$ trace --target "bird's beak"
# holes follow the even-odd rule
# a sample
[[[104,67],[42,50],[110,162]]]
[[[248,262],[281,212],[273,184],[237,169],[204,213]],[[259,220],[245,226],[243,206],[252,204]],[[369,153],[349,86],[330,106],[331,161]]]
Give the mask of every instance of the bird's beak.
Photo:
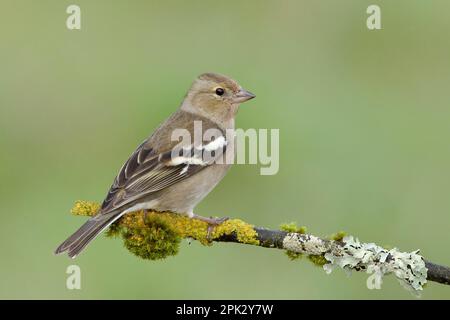
[[[247,101],[256,97],[254,94],[242,88],[241,88],[239,92],[234,96],[233,102],[237,103],[241,103]]]

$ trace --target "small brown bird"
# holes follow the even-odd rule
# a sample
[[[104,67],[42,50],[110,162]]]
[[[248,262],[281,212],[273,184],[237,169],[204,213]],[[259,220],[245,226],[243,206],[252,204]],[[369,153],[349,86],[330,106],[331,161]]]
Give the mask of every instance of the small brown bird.
[[[195,207],[224,177],[231,165],[225,161],[216,160],[234,158],[234,141],[230,141],[227,131],[234,130],[235,116],[238,110],[239,104],[255,97],[255,95],[245,90],[235,81],[225,76],[212,73],[206,73],[199,76],[193,83],[179,109],[154,131],[155,132],[139,146],[121,168],[101,206],[99,213],[91,218],[55,250],[56,255],[67,252],[69,257],[74,258],[99,234],[106,228],[123,215],[129,212],[141,210],[169,211],[187,215],[193,218],[200,219],[214,226],[224,220],[198,216],[193,213]],[[206,139],[203,135],[199,141],[180,142],[179,139],[174,139],[173,134],[177,132],[184,132],[197,139],[195,130],[197,124],[201,124],[201,132],[214,131],[214,138]]]

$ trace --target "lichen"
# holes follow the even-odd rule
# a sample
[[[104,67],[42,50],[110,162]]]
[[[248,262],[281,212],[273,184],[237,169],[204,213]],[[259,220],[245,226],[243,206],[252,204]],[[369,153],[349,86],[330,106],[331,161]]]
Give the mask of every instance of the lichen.
[[[289,223],[285,223],[280,225],[280,230],[291,233],[295,233],[304,234],[307,232],[307,228],[304,226],[298,227],[296,223],[295,222],[291,222]],[[286,250],[285,253],[290,260],[296,260],[302,258],[303,254],[299,252],[297,252],[290,250]]]
[[[322,267],[329,262],[324,256],[323,249],[323,242],[318,238],[312,236],[308,236],[303,238],[295,236],[295,234],[305,235],[308,229],[304,226],[298,227],[294,221],[289,223],[285,223],[280,226],[280,229],[291,234],[284,238],[284,248],[290,247],[294,250],[286,250],[285,253],[291,261],[301,258],[305,254],[307,254],[307,259],[317,266]],[[328,237],[331,240],[342,241],[346,234],[342,230]],[[311,254],[311,251],[316,253]]]
[[[388,250],[376,245],[373,243],[362,243],[350,236],[345,236],[342,241],[344,245],[337,250],[325,253],[325,258],[330,262],[323,266],[324,270],[329,274],[336,266],[348,271],[355,270],[365,270],[370,275],[366,282],[369,289],[381,289],[383,275],[393,273],[403,286],[413,292],[423,290],[423,285],[426,283],[427,271],[424,260],[419,254],[419,250],[409,253],[401,252],[395,248]]]
[[[329,262],[325,257],[323,252],[325,249],[323,246],[323,242],[318,238],[309,235],[302,238],[291,235],[285,238],[284,247],[293,247],[295,251],[291,250],[284,251],[290,260],[295,260],[301,258],[306,252],[308,260],[312,262],[316,266],[322,267]],[[299,227],[293,222],[280,225],[281,230],[294,234],[306,234],[307,229],[303,226]],[[331,235],[328,239],[336,241],[341,241],[345,237],[346,233],[342,231],[336,233]],[[311,252],[315,252],[315,254],[311,254]]]
[[[325,241],[315,236],[308,234],[288,233],[283,240],[283,248],[291,251],[298,252],[310,255],[321,255],[328,250],[328,242]]]

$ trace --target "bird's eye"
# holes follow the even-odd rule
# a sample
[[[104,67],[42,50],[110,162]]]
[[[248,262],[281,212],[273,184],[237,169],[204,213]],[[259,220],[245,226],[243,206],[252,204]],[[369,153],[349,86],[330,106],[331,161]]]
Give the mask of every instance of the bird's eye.
[[[224,93],[225,92],[224,89],[219,87],[219,88],[216,89],[215,92],[218,96],[222,96]]]

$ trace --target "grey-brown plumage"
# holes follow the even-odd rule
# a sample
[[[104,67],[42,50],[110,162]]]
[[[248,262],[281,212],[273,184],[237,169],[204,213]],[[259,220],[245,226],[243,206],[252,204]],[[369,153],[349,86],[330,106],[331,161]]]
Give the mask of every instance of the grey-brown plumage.
[[[90,219],[56,249],[55,254],[67,252],[70,257],[74,258],[101,232],[124,214],[136,210],[149,209],[159,211],[171,211],[210,221],[208,219],[193,215],[193,209],[217,184],[225,175],[230,165],[222,161],[234,157],[234,141],[230,141],[226,131],[234,128],[234,120],[239,104],[253,98],[253,94],[241,88],[233,79],[217,74],[207,73],[198,77],[192,85],[179,109],[171,116],[147,139],[136,149],[120,170],[105,199],[98,214]],[[203,134],[209,129],[215,132],[212,139],[205,139],[200,135],[200,141],[174,140],[173,133],[183,128],[193,139],[196,134],[195,130],[200,125]]]

